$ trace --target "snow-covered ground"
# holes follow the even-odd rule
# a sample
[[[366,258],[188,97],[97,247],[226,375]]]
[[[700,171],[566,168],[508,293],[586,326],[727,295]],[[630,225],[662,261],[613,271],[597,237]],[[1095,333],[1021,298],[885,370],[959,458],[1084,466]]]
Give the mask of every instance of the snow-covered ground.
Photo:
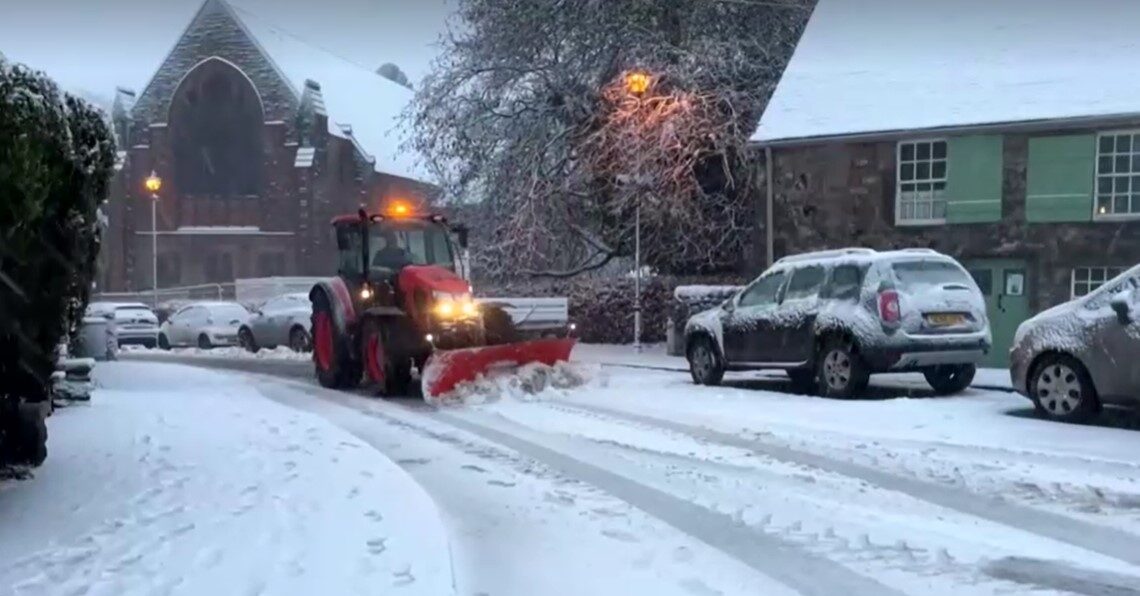
[[[100,379],[131,378],[132,391],[98,391],[89,412],[141,395],[166,407],[171,399],[187,403],[171,411],[194,410],[214,392],[221,416],[177,416],[188,435],[195,427],[208,444],[239,443],[234,468],[266,449],[246,448],[247,441],[287,448],[294,443],[331,462],[323,467],[296,460],[299,477],[341,495],[345,456],[297,440],[285,421],[272,422],[282,435],[272,435],[259,415],[226,416],[229,401],[271,409],[263,397],[292,408],[276,410],[302,427],[338,427],[383,470],[385,456],[423,488],[415,502],[438,507],[446,537],[436,539],[435,562],[453,571],[457,594],[505,595],[652,594],[681,595],[817,594],[821,595],[1140,594],[1140,433],[1115,419],[1088,427],[1035,420],[1028,400],[1007,391],[971,389],[958,396],[936,399],[904,377],[875,385],[865,399],[843,401],[786,393],[784,379],[745,374],[718,388],[696,387],[681,371],[614,366],[621,348],[586,348],[570,368],[485,380],[437,408],[417,400],[379,400],[362,391],[325,391],[294,370],[305,363],[242,360],[246,373],[205,373],[163,362],[102,364]],[[33,581],[32,567],[47,567],[77,588],[83,580],[115,578],[134,588],[138,576],[61,570],[89,532],[73,532],[70,525],[113,517],[89,508],[89,480],[71,487],[48,463],[34,479],[0,491],[0,522],[36,523],[12,516],[11,491],[38,491],[49,504],[31,507],[60,537],[25,551],[45,553],[32,563],[1,567],[0,580]],[[277,582],[295,561],[315,578],[316,568],[343,569],[366,533],[358,510],[330,496],[321,517],[330,534],[356,536],[332,547],[291,551],[251,568]],[[140,431],[162,446],[166,432],[137,430],[147,416],[108,415],[105,424],[64,426],[67,416],[93,415],[80,409],[59,412],[52,422],[52,458],[67,458],[61,433],[76,432],[75,444],[110,441],[131,460],[145,450]],[[158,491],[199,532],[227,508],[197,506],[205,491]],[[204,542],[157,550],[148,563],[179,552],[178,574],[193,575],[192,561],[210,555]],[[140,470],[127,488],[97,494],[100,508],[121,493],[133,497],[155,480]],[[248,526],[240,535],[217,533],[218,547],[235,549],[268,529]],[[275,500],[278,511],[292,512],[317,499],[300,491]],[[7,525],[0,541],[0,555],[16,562],[25,538],[11,538]],[[214,487],[234,472],[205,482],[186,470],[180,482]],[[83,474],[115,479],[126,472],[89,465]],[[235,362],[185,354],[183,360],[206,367]],[[142,392],[140,386],[185,383],[196,389]],[[384,506],[408,507],[383,491],[374,498]],[[278,483],[276,463],[252,468]],[[393,593],[388,583],[377,583],[362,593]],[[361,578],[357,566],[340,583]],[[404,535],[394,528],[380,532],[384,537]],[[282,520],[264,515],[268,528]],[[639,360],[669,357],[651,352]]]
[[[144,354],[148,356],[167,357],[175,359],[191,357],[233,358],[271,360],[312,361],[312,356],[311,352],[297,352],[287,347],[281,346],[271,349],[262,349],[255,353],[236,346],[227,346],[205,349],[194,347],[188,347],[172,348],[168,350],[138,346],[124,346],[120,352],[127,355]]]
[[[320,418],[285,407],[264,398],[241,377],[177,365],[119,362],[96,366],[98,389],[89,403],[57,410],[49,420],[49,458],[30,481],[0,483],[0,594],[24,595],[231,594],[400,594],[434,596],[452,592],[448,536],[432,500],[400,468],[349,433]]]

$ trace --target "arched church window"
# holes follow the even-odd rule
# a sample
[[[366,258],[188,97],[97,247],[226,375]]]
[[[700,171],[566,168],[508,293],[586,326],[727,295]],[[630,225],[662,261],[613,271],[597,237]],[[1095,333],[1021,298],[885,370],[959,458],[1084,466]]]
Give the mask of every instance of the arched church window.
[[[183,194],[231,197],[256,195],[260,193],[263,164],[262,130],[264,117],[259,95],[247,77],[233,65],[220,59],[210,59],[196,66],[178,86],[171,104],[169,121],[176,188]]]

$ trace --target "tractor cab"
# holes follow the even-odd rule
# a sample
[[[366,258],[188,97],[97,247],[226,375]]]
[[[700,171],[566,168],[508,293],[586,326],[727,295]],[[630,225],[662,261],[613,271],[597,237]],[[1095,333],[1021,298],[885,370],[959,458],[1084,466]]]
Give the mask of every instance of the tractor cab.
[[[460,226],[451,227],[441,215],[418,215],[402,203],[396,203],[383,213],[369,214],[362,210],[355,216],[342,216],[333,220],[338,252],[338,274],[355,286],[371,283],[396,284],[402,270],[410,266],[443,268],[463,279],[467,278],[466,256],[467,230]]]

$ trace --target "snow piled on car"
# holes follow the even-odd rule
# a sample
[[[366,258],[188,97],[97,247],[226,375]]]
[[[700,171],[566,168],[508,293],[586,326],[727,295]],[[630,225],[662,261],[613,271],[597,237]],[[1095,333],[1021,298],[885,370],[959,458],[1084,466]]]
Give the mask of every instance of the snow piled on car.
[[[503,400],[534,401],[563,397],[569,390],[578,388],[593,382],[606,382],[599,365],[576,362],[558,362],[552,366],[540,363],[530,363],[519,367],[511,366],[491,370],[472,381],[461,383],[451,391],[435,397],[424,395],[425,401],[434,405],[444,406],[465,405],[479,405]]]
[[[126,352],[144,353],[150,356],[187,357],[238,359],[307,361],[312,359],[312,352],[296,352],[289,348],[281,346],[271,349],[260,349],[256,354],[240,347],[219,347],[207,349],[197,348],[174,348],[166,350],[136,346],[125,346],[121,349]]]

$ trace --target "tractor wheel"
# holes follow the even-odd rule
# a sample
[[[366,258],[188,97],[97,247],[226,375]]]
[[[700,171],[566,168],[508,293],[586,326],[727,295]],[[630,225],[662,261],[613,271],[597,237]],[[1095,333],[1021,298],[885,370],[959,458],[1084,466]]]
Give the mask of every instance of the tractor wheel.
[[[314,302],[312,318],[313,338],[313,357],[316,375],[321,386],[328,388],[345,388],[352,387],[359,383],[360,373],[357,364],[353,362],[349,350],[350,340],[338,333],[330,306],[325,298],[320,297]]]
[[[391,329],[381,319],[371,318],[364,322],[362,341],[362,360],[368,380],[379,388],[380,394],[386,397],[405,396],[408,392],[411,379],[411,365],[410,358],[402,363],[392,348],[392,336]]]
[[[519,335],[513,321],[508,313],[500,307],[494,306],[488,306],[483,311],[483,321],[485,341],[486,345],[497,345],[515,342],[519,340]]]

